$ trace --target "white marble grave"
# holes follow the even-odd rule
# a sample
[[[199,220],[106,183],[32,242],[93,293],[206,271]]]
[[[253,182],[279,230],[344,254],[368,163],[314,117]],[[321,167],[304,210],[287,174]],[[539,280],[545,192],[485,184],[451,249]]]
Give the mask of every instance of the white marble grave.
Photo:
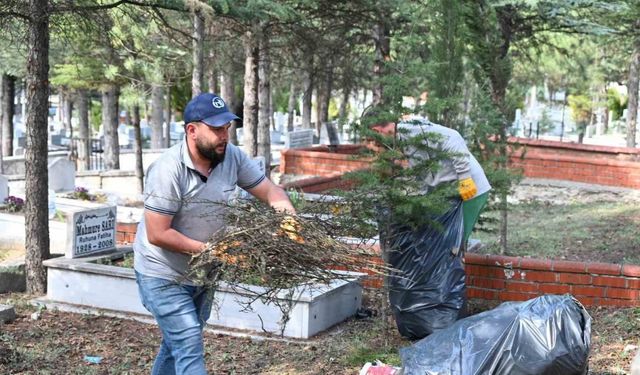
[[[49,188],[55,192],[70,191],[75,189],[75,163],[65,157],[61,157],[55,159],[49,163],[48,170]]]
[[[0,175],[0,204],[4,202],[5,199],[9,196],[9,192],[8,181],[7,177]]]

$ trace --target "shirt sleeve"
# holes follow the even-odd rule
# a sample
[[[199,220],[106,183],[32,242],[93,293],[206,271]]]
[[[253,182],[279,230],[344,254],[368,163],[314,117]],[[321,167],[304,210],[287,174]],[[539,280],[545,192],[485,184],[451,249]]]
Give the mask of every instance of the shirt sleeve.
[[[247,190],[256,186],[266,178],[265,173],[260,167],[259,162],[248,157],[248,155],[238,148],[234,148],[234,152],[237,154],[238,166],[238,174],[237,185],[243,189]]]
[[[451,162],[454,169],[455,170],[459,180],[471,177],[471,167],[469,157],[470,154],[464,139],[457,131],[451,129],[451,131],[445,134],[443,142],[443,151],[451,153]]]
[[[182,193],[180,187],[179,169],[176,163],[169,163],[159,160],[149,167],[145,182],[144,205],[145,209],[165,215],[173,216],[179,211],[182,205]]]

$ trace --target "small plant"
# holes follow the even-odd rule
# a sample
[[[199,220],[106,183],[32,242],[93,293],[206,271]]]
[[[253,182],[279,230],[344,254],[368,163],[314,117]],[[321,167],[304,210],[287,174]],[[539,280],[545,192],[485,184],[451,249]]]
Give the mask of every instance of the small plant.
[[[9,212],[20,212],[23,210],[24,204],[24,200],[18,197],[13,196],[9,196],[4,200],[5,206],[6,204],[5,209]]]
[[[86,188],[80,186],[75,188],[73,194],[72,193],[73,198],[83,200],[92,200],[91,196]]]

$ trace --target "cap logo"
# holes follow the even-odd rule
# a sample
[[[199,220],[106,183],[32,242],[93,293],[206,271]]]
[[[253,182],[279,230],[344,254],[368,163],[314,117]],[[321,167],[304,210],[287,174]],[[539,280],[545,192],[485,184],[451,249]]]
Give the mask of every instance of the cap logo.
[[[213,107],[217,108],[218,109],[223,108],[225,104],[223,100],[221,98],[217,97],[216,97],[212,99],[212,103]]]

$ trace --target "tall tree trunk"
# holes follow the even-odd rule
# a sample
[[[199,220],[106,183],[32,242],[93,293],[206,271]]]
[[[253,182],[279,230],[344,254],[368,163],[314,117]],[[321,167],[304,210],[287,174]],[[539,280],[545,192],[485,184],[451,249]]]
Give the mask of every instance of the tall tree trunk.
[[[3,156],[13,156],[13,136],[14,132],[13,117],[15,110],[14,100],[15,98],[15,85],[16,77],[7,74],[3,74],[2,85],[2,101],[1,105],[2,119],[2,152]]]
[[[171,126],[172,108],[171,106],[172,102],[171,97],[172,93],[172,89],[171,84],[167,82],[166,93],[165,113],[164,117],[166,125],[164,129],[164,142],[163,146],[168,149],[171,145]]]
[[[287,111],[288,111],[287,127],[287,131],[291,132],[294,128],[294,119],[296,112],[295,112],[297,100],[297,87],[296,83],[294,79],[292,79],[290,85],[290,89],[288,105]]]
[[[639,82],[640,64],[640,37],[635,41],[629,69],[628,90],[627,122],[627,132],[626,141],[627,147],[636,147],[636,131],[637,123],[638,101]],[[636,29],[640,28],[640,20],[635,22],[636,26]]]
[[[194,26],[192,47],[193,45],[193,52],[192,56],[193,60],[192,83],[192,97],[199,95],[202,91],[204,64],[204,54],[203,50],[204,40],[204,18],[200,11],[196,10],[193,16],[193,26]]]
[[[104,166],[106,170],[115,170],[120,169],[119,162],[118,122],[119,114],[118,108],[119,92],[119,87],[115,84],[107,84],[102,91],[102,119],[104,138]]]
[[[3,91],[4,83],[4,75],[0,73],[0,174],[4,174],[3,159],[3,138],[4,140],[3,133],[3,116],[4,116],[2,107],[4,90]]]
[[[72,137],[72,123],[71,118],[72,120],[73,102],[73,98],[70,92],[65,90],[62,95],[63,100],[62,105],[62,121],[66,136],[70,138]]]
[[[350,87],[344,87],[342,91],[342,98],[339,109],[339,113],[338,130],[341,135],[344,129],[344,125],[347,123],[348,119],[347,112],[349,103],[350,91],[351,91]]]
[[[314,55],[310,54],[306,61],[305,68],[305,74],[303,84],[302,114],[302,127],[305,129],[311,129],[312,94],[313,94],[314,83],[313,64],[313,56]]]
[[[257,139],[258,117],[258,51],[255,33],[252,31],[247,31],[244,36],[245,65],[244,84],[244,99],[243,122],[243,147],[245,151],[249,156],[253,157],[257,155]]]
[[[50,257],[49,229],[48,220],[48,159],[47,155],[48,125],[48,105],[49,87],[48,83],[49,63],[49,0],[29,0],[27,79],[26,143],[25,152],[25,194],[27,198],[25,204],[25,251],[26,288],[28,293],[35,294],[41,294],[46,292],[46,271],[42,262]]]
[[[270,88],[270,73],[269,46],[268,35],[264,33],[260,36],[259,47],[258,74],[258,97],[259,111],[258,118],[257,147],[257,155],[265,157],[265,163],[267,175],[269,178],[270,158],[271,151],[270,146],[271,142],[270,137],[270,104],[269,100]]]
[[[216,57],[212,48],[208,51],[207,68],[207,72],[206,77],[207,75],[208,91],[210,93],[214,93],[219,94],[218,80],[218,76],[214,62]],[[211,33],[213,36],[213,31]]]
[[[159,84],[153,83],[151,89],[151,125],[150,123],[151,131],[151,149],[159,149],[163,147],[163,103],[164,105],[163,96],[164,96],[163,87]]]
[[[141,195],[144,191],[144,175],[143,164],[142,141],[140,123],[140,107],[136,104],[133,108],[133,119],[132,119],[134,130],[134,142],[135,164],[135,172],[137,184],[137,190]]]
[[[382,20],[374,26],[373,34],[375,53],[373,72],[374,80],[372,106],[377,106],[384,103],[383,83],[382,79],[385,73],[384,65],[390,58],[390,33],[388,28]]]
[[[90,141],[91,133],[90,135],[89,120],[89,100],[87,90],[79,90],[77,94],[78,120],[78,138],[77,142],[78,146],[77,155],[77,169],[80,171],[85,171],[91,169],[90,160],[91,148]]]
[[[317,78],[316,91],[316,111],[315,134],[320,140],[321,133],[321,129],[323,124],[324,116],[324,108],[323,108],[325,100],[325,87],[326,81],[323,75],[319,74],[315,77]]]
[[[221,91],[220,95],[226,103],[229,108],[235,111],[237,101],[231,72],[226,70],[222,70],[221,77]],[[234,121],[231,126],[229,130],[229,140],[233,145],[238,145],[237,133],[236,128],[236,121]]]

